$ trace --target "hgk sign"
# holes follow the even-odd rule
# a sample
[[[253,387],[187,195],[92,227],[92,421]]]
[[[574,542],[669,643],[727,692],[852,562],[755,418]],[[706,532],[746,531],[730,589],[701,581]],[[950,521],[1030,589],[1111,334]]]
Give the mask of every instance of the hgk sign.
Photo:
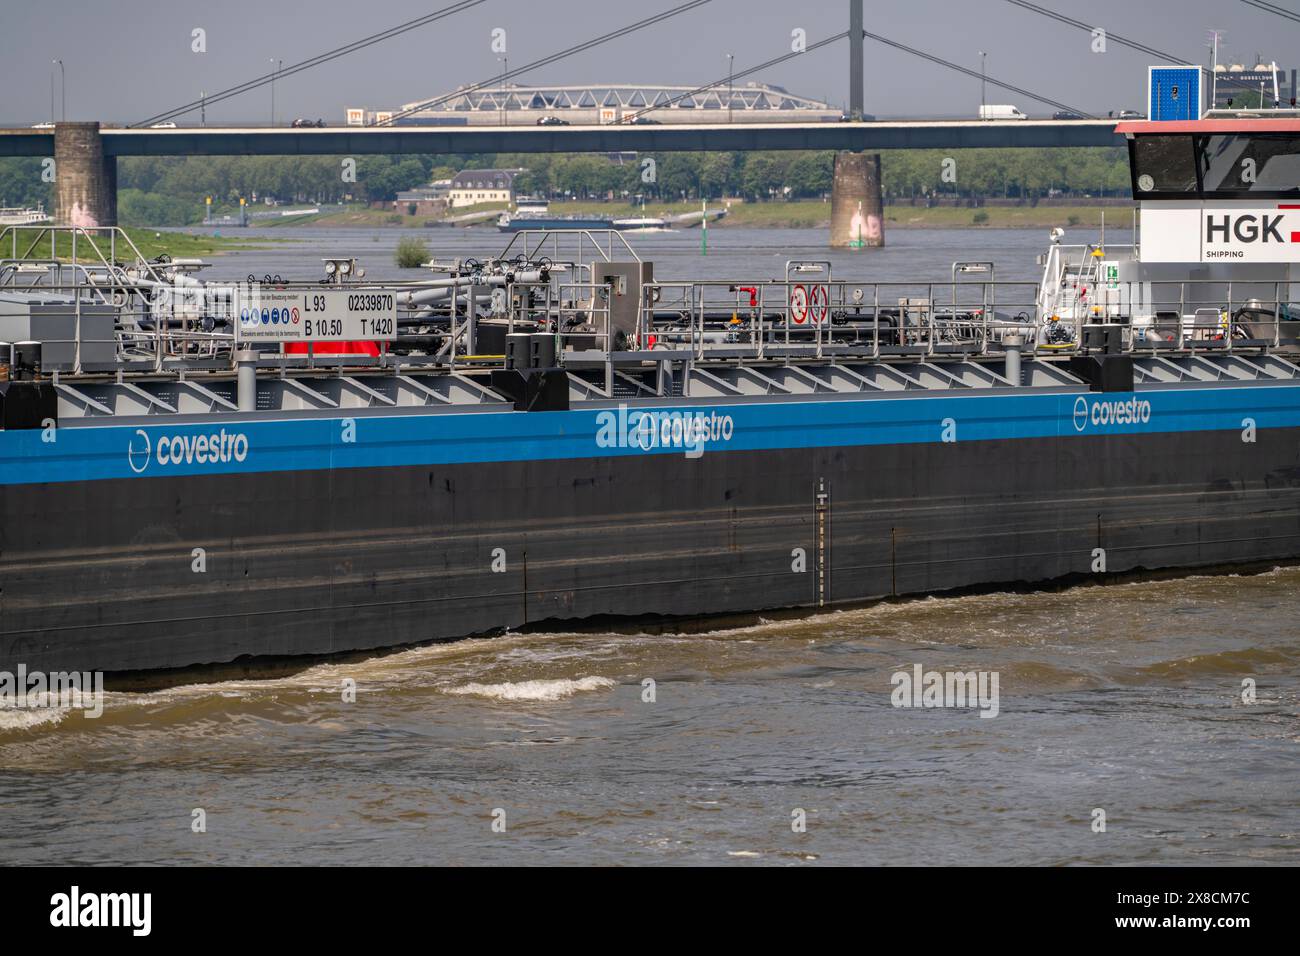
[[[1220,205],[1209,207],[1193,202],[1142,203],[1141,220],[1141,258],[1147,262],[1235,262],[1272,263],[1300,262],[1300,204],[1293,208],[1285,204],[1263,205],[1257,202],[1238,206]]]

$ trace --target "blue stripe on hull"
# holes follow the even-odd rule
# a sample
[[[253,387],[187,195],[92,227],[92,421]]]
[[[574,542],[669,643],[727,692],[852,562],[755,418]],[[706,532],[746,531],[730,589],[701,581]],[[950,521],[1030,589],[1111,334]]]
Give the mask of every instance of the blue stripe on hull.
[[[672,454],[693,457],[713,451],[747,451],[1121,434],[1241,430],[1251,418],[1259,429],[1300,426],[1300,383],[1274,386],[1151,389],[1134,393],[934,395],[831,401],[766,401],[736,404],[670,403],[626,409],[580,409],[563,412],[376,415],[245,420],[233,415],[190,424],[110,424],[43,430],[0,431],[0,485],[200,474],[280,472],[294,470],[575,459],[621,455]],[[694,419],[683,432],[682,415]]]

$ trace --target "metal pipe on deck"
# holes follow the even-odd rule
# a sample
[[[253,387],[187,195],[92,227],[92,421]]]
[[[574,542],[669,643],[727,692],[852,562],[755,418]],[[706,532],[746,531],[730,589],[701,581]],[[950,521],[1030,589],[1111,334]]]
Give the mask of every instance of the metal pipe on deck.
[[[409,308],[419,305],[445,301],[450,298],[453,292],[463,299],[467,293],[464,291],[473,285],[469,279],[442,280],[440,284],[433,284],[418,291],[408,292],[405,299],[405,306]],[[482,299],[490,299],[490,291],[484,293],[481,289],[476,294]],[[493,284],[484,282],[480,286]],[[506,285],[503,281],[496,285]]]
[[[1004,374],[1014,387],[1022,386],[1021,349],[1024,343],[1023,337],[1017,333],[1003,337],[1003,344],[1005,351],[1005,363]]]
[[[257,362],[258,354],[255,350],[243,349],[236,352],[234,357],[237,371],[237,406],[240,411],[257,411]]]
[[[465,345],[467,355],[477,355],[477,309],[478,303],[477,286],[470,286],[470,293],[466,298],[466,322]]]

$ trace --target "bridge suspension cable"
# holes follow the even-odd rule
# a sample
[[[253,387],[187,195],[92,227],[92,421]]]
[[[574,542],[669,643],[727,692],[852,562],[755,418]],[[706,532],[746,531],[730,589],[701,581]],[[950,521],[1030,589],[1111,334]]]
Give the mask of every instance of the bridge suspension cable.
[[[1273,13],[1296,22],[1300,22],[1300,15],[1292,11],[1274,4],[1260,0],[1241,0],[1246,4],[1264,11]]]
[[[1030,98],[1054,107],[1059,110],[1071,112],[1087,118],[1095,118],[1091,114],[1059,102],[1027,89],[1001,81],[933,54],[928,53],[864,30],[864,36],[913,55],[963,73],[977,79],[982,79],[989,84]]]
[[[1106,40],[1116,42],[1122,45],[1156,58],[1179,65],[1196,66],[1204,73],[1210,72],[1206,67],[1189,60],[1163,52],[1143,43],[1110,31],[1106,31]],[[1091,33],[1096,27],[1026,0],[1007,0],[1012,4],[1028,11],[1050,18],[1059,22]],[[1248,90],[1255,91],[1250,84],[1222,76],[1218,82]],[[1272,99],[1272,94],[1266,92],[1266,96]],[[1255,0],[1242,0],[1253,4]]]
[[[136,127],[145,126],[171,119],[258,88],[274,81],[314,67],[461,12],[486,2],[486,0],[462,0],[456,3],[381,32],[355,41],[279,70],[260,76],[241,84],[157,114],[130,126]]]
[[[844,31],[811,44],[801,51],[787,53],[673,97],[665,103],[645,107],[628,117],[634,119],[706,92],[717,89],[737,79],[741,79],[848,37],[850,31]],[[952,62],[871,33],[864,31],[863,35],[901,50],[976,77],[980,74]],[[990,77],[984,77],[990,83],[1064,110],[1079,111],[1030,91],[998,81]]]
[[[845,38],[849,35],[848,30],[808,45],[801,51],[787,53],[738,72],[732,73],[713,82],[684,93],[679,94],[660,104],[647,106],[630,115],[628,119],[635,119],[659,109],[671,106],[681,101],[719,88],[736,80],[745,78],[753,74],[820,48]]]
[[[375,122],[367,125],[387,126],[398,120],[417,112],[440,105],[452,99],[513,78],[661,22],[709,3],[712,0],[691,0],[678,6],[592,39],[472,85],[414,105],[394,113],[381,123]]]

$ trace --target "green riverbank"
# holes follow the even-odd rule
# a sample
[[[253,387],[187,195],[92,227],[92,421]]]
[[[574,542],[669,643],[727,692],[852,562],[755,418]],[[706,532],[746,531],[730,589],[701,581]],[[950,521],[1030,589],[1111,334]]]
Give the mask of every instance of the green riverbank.
[[[1104,213],[1107,223],[1120,227],[1131,220],[1132,206],[989,206],[978,208],[939,206],[933,207],[893,205],[885,207],[886,226],[892,228],[1049,228],[1053,226],[1099,227]],[[754,203],[714,201],[708,205],[711,210],[727,207],[727,217],[710,224],[710,228],[826,228],[830,221],[830,202],[818,201]],[[282,230],[298,226],[423,228],[443,222],[441,217],[420,214],[413,216],[387,209],[351,205],[331,208],[314,215],[289,217],[274,221],[273,229]],[[557,201],[550,204],[555,215],[597,215],[624,218],[643,215],[641,207],[620,203]],[[646,203],[644,215],[652,217],[671,216],[700,211],[699,203]],[[456,215],[503,210],[505,206],[456,209]],[[269,226],[257,226],[257,232]]]

